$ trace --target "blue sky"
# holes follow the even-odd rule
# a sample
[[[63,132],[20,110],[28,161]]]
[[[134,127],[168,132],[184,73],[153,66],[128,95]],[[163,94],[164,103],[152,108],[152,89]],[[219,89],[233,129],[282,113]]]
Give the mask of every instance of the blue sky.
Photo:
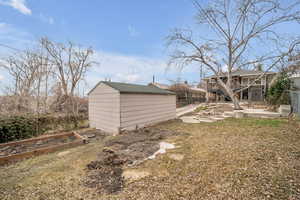
[[[100,66],[95,67],[88,72],[86,90],[93,87],[97,82],[106,78],[116,81],[147,84],[151,81],[154,74],[157,82],[168,83],[175,80],[179,77],[191,83],[197,83],[199,79],[199,66],[195,64],[180,71],[174,68],[166,70],[170,52],[165,48],[166,38],[173,28],[195,28],[195,16],[196,11],[190,0],[88,0],[84,1],[74,0],[0,0],[0,43],[20,49],[31,48],[39,38],[46,36],[52,40],[59,42],[71,41],[82,46],[92,46],[95,51],[94,59],[99,62]],[[299,34],[299,24],[286,24],[276,27],[278,32],[295,36]],[[9,84],[9,77],[0,68],[0,87]],[[255,49],[250,54],[260,54],[263,49],[270,48],[269,44],[255,44]],[[207,37],[212,35],[207,28],[197,27],[197,34]],[[13,52],[8,49],[0,46],[0,59]],[[289,0],[282,1],[285,5]],[[202,0],[202,3],[209,2]]]
[[[195,12],[190,0],[153,0],[149,1],[143,0],[110,0],[112,1],[102,0],[74,1],[75,0],[0,0],[0,43],[22,49],[29,47],[40,37],[46,36],[53,40],[63,42],[70,40],[83,46],[92,46],[96,51],[96,56],[100,63],[100,67],[95,68],[88,73],[88,87],[92,87],[96,82],[105,78],[110,78],[114,81],[121,81],[143,83],[149,83],[152,79],[152,75],[157,76],[157,81],[167,83],[171,80],[175,80],[179,75],[183,79],[192,82],[199,80],[199,71],[198,67],[190,67],[180,73],[178,70],[174,69],[166,71],[169,53],[166,49],[165,44],[165,37],[169,34],[171,29],[177,27],[184,27],[192,25]],[[2,47],[0,50],[0,56],[4,56],[10,51]],[[5,83],[5,73],[0,71],[0,79]]]

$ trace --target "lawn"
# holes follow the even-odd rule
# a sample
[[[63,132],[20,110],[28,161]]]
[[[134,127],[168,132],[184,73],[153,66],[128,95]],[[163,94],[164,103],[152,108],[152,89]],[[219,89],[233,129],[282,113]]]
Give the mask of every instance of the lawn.
[[[67,154],[59,152],[41,156],[23,161],[16,164],[0,168],[0,200],[9,199],[13,200],[24,199],[36,200],[49,199],[123,199],[211,199],[300,199],[300,123],[296,121],[289,121],[285,119],[227,119],[222,122],[194,124],[186,124],[176,121],[156,125],[161,128],[178,131],[186,134],[169,137],[167,141],[176,144],[177,148],[169,150],[166,154],[159,155],[156,159],[146,161],[135,167],[136,171],[147,172],[148,176],[134,181],[126,181],[122,191],[115,194],[99,194],[93,189],[87,188],[82,184],[82,180],[86,173],[86,165],[91,161],[96,159],[98,153],[102,150],[104,141],[96,141],[86,145],[67,150]],[[181,155],[183,159],[176,160],[171,155]]]

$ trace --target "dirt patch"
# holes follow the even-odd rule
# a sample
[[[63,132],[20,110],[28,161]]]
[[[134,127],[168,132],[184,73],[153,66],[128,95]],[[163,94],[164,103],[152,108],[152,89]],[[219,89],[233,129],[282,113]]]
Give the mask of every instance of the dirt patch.
[[[87,168],[88,172],[87,177],[85,181],[85,186],[92,188],[96,188],[98,192],[114,193],[119,191],[122,189],[123,183],[122,172],[123,174],[122,166],[124,162],[124,161],[120,159],[118,155],[114,152],[110,150],[106,149],[104,149],[98,156],[98,160],[94,161],[93,161],[87,165]]]
[[[77,139],[75,136],[66,136],[62,137],[56,138],[43,139],[36,141],[28,143],[16,144],[17,145],[5,146],[0,148],[0,157],[3,157],[16,154],[22,153],[30,151],[33,151],[37,149],[48,147],[53,145],[57,145],[71,142]]]
[[[87,175],[84,181],[84,185],[90,188],[96,188],[99,193],[104,192],[110,194],[115,193],[121,191],[124,185],[123,172],[123,167],[128,166],[132,166],[140,163],[159,150],[159,142],[167,137],[179,135],[179,133],[174,131],[157,129],[158,128],[147,128],[129,132],[125,132],[105,142],[105,147],[101,153],[99,153],[97,160],[92,162],[87,165]]]
[[[171,159],[178,161],[180,161],[184,159],[184,155],[182,154],[170,154],[167,156]]]
[[[144,171],[133,169],[128,169],[130,170],[125,170],[122,175],[122,177],[126,180],[130,181],[134,181],[139,180],[150,175],[150,172],[146,171]]]

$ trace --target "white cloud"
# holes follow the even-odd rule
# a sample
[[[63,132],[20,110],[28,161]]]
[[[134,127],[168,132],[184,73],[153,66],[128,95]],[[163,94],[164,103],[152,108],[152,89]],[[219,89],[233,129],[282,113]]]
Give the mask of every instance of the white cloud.
[[[122,82],[143,84],[147,84],[151,82],[154,74],[156,82],[169,84],[174,81],[179,77],[183,80],[188,80],[193,81],[192,79],[198,80],[199,75],[199,69],[198,65],[194,65],[188,66],[181,71],[177,68],[167,68],[168,58],[151,58],[139,56],[125,55],[100,51],[95,51],[93,60],[97,61],[99,64],[98,66],[91,68],[86,78],[87,82],[87,89],[92,88],[97,82],[105,80],[109,80],[118,82]]]
[[[4,79],[4,75],[3,77],[0,73],[0,81]]]
[[[47,16],[41,13],[40,12],[39,18],[40,20],[51,25],[53,25],[55,22],[54,18],[52,17]]]
[[[117,74],[116,75],[116,79],[120,81],[121,82],[136,82],[142,80],[141,77],[141,75],[137,74],[125,74],[119,73]]]
[[[136,30],[136,28],[130,25],[129,24],[128,29],[129,34],[131,37],[135,37],[139,36],[140,33]]]
[[[27,15],[31,15],[32,13],[32,12],[26,5],[26,0],[1,0],[0,3],[0,4],[4,5],[9,6],[17,10],[23,14]]]
[[[94,86],[98,82],[102,80],[108,80],[120,82],[135,83],[147,84],[152,81],[152,77],[153,75],[157,76],[157,81],[167,83],[169,78],[170,73],[166,73],[166,69],[167,65],[165,60],[162,59],[150,58],[139,56],[123,55],[114,53],[110,53],[101,51],[95,51],[94,58],[100,65],[91,69],[87,76],[88,87],[90,88]]]

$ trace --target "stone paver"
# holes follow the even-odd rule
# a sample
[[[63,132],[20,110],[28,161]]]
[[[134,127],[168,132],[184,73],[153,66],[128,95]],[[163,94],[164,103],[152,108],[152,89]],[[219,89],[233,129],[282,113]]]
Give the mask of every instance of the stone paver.
[[[208,117],[202,117],[202,116],[200,117],[196,115],[192,116],[184,116],[180,118],[184,123],[199,123],[203,122],[210,123],[215,122],[218,120]]]
[[[176,111],[176,116],[179,117],[185,114],[192,112],[197,109],[197,108],[201,106],[201,104],[196,104],[198,105],[193,104],[192,105],[188,105],[184,107],[180,108],[177,108]]]
[[[193,116],[186,116],[179,118],[185,123],[200,123],[200,121],[196,118]]]

